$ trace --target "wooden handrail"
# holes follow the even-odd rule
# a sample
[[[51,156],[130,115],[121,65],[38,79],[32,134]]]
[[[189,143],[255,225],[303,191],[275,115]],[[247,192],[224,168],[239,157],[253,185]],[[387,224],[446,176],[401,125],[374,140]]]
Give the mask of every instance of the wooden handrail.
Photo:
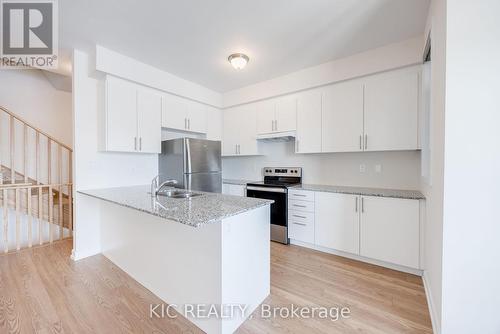
[[[46,184],[34,185],[29,183],[27,184],[4,184],[0,186],[0,189],[3,190],[22,189],[26,189],[31,188],[31,189],[36,188],[49,188],[47,187],[55,188],[63,186],[73,186],[73,183],[58,183]]]
[[[41,134],[46,137],[52,141],[65,148],[71,152],[73,152],[73,150],[68,146],[47,133],[32,125],[28,122],[10,111],[4,107],[0,105],[0,109],[8,114],[28,127]]]

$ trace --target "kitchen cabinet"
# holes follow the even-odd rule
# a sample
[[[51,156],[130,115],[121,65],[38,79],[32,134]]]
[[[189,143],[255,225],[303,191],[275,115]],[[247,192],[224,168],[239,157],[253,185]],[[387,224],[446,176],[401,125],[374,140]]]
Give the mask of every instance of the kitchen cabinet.
[[[274,132],[274,124],[276,118],[275,107],[275,100],[265,100],[255,104],[256,108],[257,118],[257,134],[266,134]]]
[[[223,155],[226,156],[249,155],[258,155],[258,145],[256,137],[257,121],[255,103],[241,106],[224,110],[223,118],[224,116],[223,149]]]
[[[162,127],[177,130],[187,131],[199,133],[206,133],[207,129],[207,107],[203,104],[183,98],[174,95],[166,94],[162,98],[162,122],[161,120]]]
[[[317,192],[315,195],[315,243],[320,246],[334,249],[354,254],[359,254],[359,237],[360,227],[359,222],[360,200],[359,195],[341,194],[335,193]]]
[[[419,224],[419,200],[391,198],[386,198],[370,196],[362,196],[360,206],[360,255],[379,260],[414,268],[419,268],[419,244],[420,240],[419,235],[420,231]]]
[[[315,207],[314,199],[315,193],[310,191],[290,190],[288,198],[288,230],[289,238],[299,241],[314,244],[315,240],[315,222],[314,205]]]
[[[257,114],[257,134],[266,134],[278,132],[295,131],[297,123],[296,113],[297,107],[296,103],[297,103],[295,95],[291,95],[280,98],[267,100],[253,104],[255,106]]]
[[[246,197],[246,186],[242,185],[237,185],[233,184],[223,183],[222,192],[223,194],[230,195]]]
[[[206,138],[209,140],[215,140],[222,141],[223,121],[223,113],[220,109],[213,107],[208,106],[207,109],[207,131]]]
[[[322,133],[318,130],[322,128],[322,95],[321,90],[317,89],[298,94],[297,99],[297,116],[295,150],[296,153],[316,153],[321,151]]]
[[[366,79],[364,91],[364,151],[399,150],[414,150],[418,149],[418,124],[419,74],[414,70],[404,70],[392,72],[371,77]]]
[[[111,76],[107,76],[105,82],[105,117],[104,136],[105,140],[104,147],[106,151],[126,152],[161,153],[161,98],[158,92],[122,79],[116,78]]]
[[[137,147],[140,152],[147,153],[161,153],[161,116],[162,104],[161,95],[148,89],[137,89],[137,109],[138,139]]]
[[[341,83],[325,87],[323,91],[323,104],[321,130],[322,152],[354,152],[363,150],[363,85],[362,81],[356,80],[356,81]]]

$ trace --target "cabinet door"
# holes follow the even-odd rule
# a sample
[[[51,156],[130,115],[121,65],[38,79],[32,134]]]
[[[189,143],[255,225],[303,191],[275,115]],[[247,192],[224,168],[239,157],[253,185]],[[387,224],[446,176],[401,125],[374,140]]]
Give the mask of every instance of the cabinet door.
[[[275,114],[276,113],[275,131],[280,132],[288,131],[292,131],[296,130],[297,118],[297,99],[295,95],[285,96],[276,100]]]
[[[207,140],[215,140],[222,141],[223,121],[223,111],[214,107],[207,107]]]
[[[161,153],[161,125],[162,103],[161,95],[150,90],[144,89],[138,89],[137,94],[137,118],[139,143],[138,144],[138,151],[146,153]]]
[[[202,133],[207,133],[207,106],[203,104],[196,102],[192,101],[188,101],[188,130],[193,132]]]
[[[173,129],[182,130],[187,130],[188,106],[188,101],[179,97],[173,95],[165,94],[162,99],[162,127]]]
[[[270,133],[274,131],[275,111],[275,100],[268,100],[260,102],[255,104],[256,111],[257,115],[257,134],[265,134]]]
[[[418,85],[419,80],[418,73],[413,72],[393,73],[387,74],[368,79],[365,85],[365,121],[364,125],[366,145],[365,150],[370,151],[395,150],[413,150],[418,148],[417,138],[418,128]]]
[[[257,121],[256,108],[255,104],[249,104],[237,108],[236,114],[237,114],[238,125],[236,129],[237,133],[237,142],[239,146],[239,155],[254,155],[258,154],[258,146],[256,137],[257,133]]]
[[[136,151],[137,131],[137,114],[136,110],[137,104],[136,85],[124,80],[108,76],[106,80],[106,150],[111,151],[132,152]]]
[[[417,200],[362,196],[361,215],[360,254],[367,257],[413,268],[419,268],[419,201]]]
[[[297,96],[297,122],[296,153],[314,153],[321,152],[321,131],[317,131],[321,128],[321,103],[322,95],[320,89],[301,93]]]
[[[222,152],[223,156],[232,156],[237,155],[237,148],[239,135],[240,117],[237,108],[230,108],[223,111],[223,129]]]
[[[359,81],[353,81],[329,86],[324,89],[322,113],[322,152],[347,152],[362,151],[363,121],[363,84]]]
[[[338,250],[355,254],[359,254],[359,196],[354,195],[317,192],[315,195],[315,243],[321,246]]]

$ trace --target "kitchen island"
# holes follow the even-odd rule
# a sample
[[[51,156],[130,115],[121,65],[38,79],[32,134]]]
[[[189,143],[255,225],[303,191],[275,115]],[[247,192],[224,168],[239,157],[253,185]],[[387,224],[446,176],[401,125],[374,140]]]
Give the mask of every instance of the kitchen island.
[[[101,253],[135,279],[167,303],[159,307],[152,306],[153,310],[152,316],[169,317],[167,305],[169,305],[207,333],[233,333],[239,326],[270,293],[270,201],[266,200],[209,193],[187,199],[178,199],[161,196],[151,197],[148,185],[116,188],[78,191],[79,198],[86,202],[84,206],[94,211],[94,217],[98,217],[100,232],[99,241]],[[77,244],[83,242],[76,230]]]

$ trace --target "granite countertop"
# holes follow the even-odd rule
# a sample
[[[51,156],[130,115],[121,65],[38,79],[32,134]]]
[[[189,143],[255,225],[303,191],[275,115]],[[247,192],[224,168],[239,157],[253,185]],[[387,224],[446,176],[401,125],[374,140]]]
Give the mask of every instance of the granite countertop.
[[[310,190],[308,191],[325,192],[340,193],[371,196],[389,197],[407,199],[425,199],[425,196],[421,192],[414,190],[406,190],[392,189],[376,188],[360,187],[342,186],[328,185],[306,184],[296,185],[289,189]]]
[[[186,199],[182,199],[168,198],[164,196],[152,197],[150,194],[150,185],[136,186],[89,190],[78,191],[78,193],[93,197],[150,214],[163,218],[195,227],[199,227],[207,224],[216,223],[225,218],[258,208],[274,202],[269,200],[211,193],[207,193],[195,191],[195,193],[201,193],[204,195]]]
[[[246,185],[248,183],[252,183],[256,182],[255,180],[251,180],[237,179],[223,179],[223,181],[222,182],[226,184],[242,185]]]

